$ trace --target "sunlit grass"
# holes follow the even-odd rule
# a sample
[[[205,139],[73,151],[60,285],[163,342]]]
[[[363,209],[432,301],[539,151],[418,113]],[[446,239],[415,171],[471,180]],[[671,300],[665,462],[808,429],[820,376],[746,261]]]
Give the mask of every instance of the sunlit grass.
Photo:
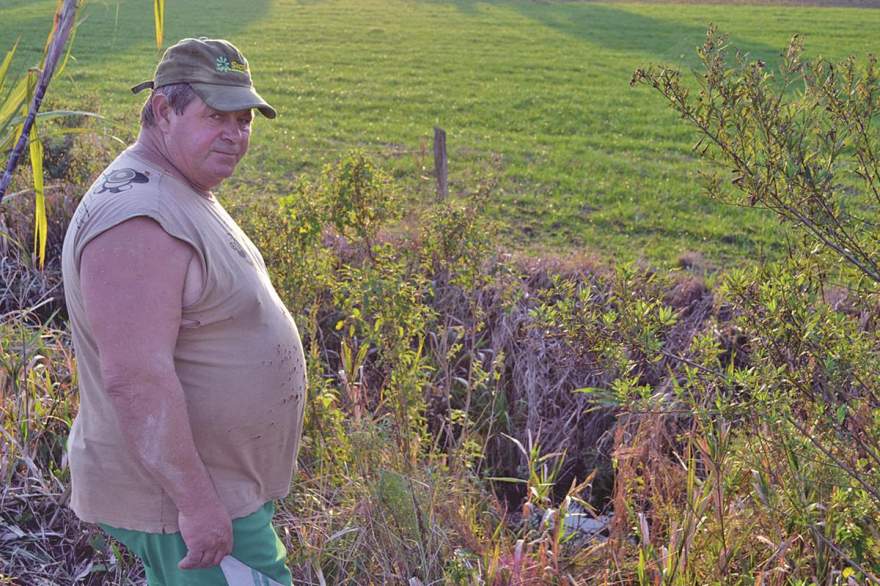
[[[252,63],[257,88],[282,114],[274,123],[258,123],[252,153],[238,177],[223,189],[228,198],[242,198],[254,193],[287,193],[298,174],[313,174],[354,145],[387,159],[384,164],[403,180],[414,204],[433,200],[431,138],[433,125],[444,126],[449,135],[451,193],[468,191],[489,168],[493,154],[500,154],[502,179],[492,214],[506,224],[507,245],[530,250],[587,248],[617,259],[643,258],[669,264],[685,251],[696,250],[721,265],[783,252],[781,231],[762,212],[721,206],[702,197],[689,132],[648,90],[628,87],[633,69],[657,61],[687,69],[696,64],[695,51],[711,21],[730,34],[732,43],[771,63],[793,33],[805,36],[808,53],[836,59],[849,54],[866,55],[880,32],[880,13],[869,9],[750,6],[565,3],[347,0],[283,2],[208,2],[168,2],[165,45],[185,36],[225,36],[240,45]],[[56,83],[54,99],[71,107],[96,109],[110,118],[112,133],[126,141],[134,136],[140,96],[132,96],[127,88],[151,76],[156,59],[151,4],[94,0],[86,4],[74,51],[77,60]],[[4,2],[0,48],[23,36],[15,67],[24,68],[40,52],[53,2]]]

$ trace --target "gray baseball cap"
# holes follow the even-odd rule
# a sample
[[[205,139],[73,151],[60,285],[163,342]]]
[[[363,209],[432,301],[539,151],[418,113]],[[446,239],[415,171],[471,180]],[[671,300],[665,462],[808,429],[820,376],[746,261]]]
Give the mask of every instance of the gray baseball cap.
[[[225,112],[255,108],[268,118],[276,118],[276,111],[254,89],[247,60],[235,46],[223,39],[185,38],[166,50],[156,69],[153,80],[143,82],[131,88],[134,94],[148,88],[155,89],[163,86],[180,83],[189,83],[197,95],[209,106],[216,110]]]

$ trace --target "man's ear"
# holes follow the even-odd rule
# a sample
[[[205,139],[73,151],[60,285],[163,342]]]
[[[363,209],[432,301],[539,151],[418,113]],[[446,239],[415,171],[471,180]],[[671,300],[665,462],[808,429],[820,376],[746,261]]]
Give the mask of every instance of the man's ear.
[[[158,127],[164,132],[168,131],[171,122],[171,118],[174,112],[166,96],[158,93],[153,93],[150,98],[152,102],[152,106],[155,120]]]

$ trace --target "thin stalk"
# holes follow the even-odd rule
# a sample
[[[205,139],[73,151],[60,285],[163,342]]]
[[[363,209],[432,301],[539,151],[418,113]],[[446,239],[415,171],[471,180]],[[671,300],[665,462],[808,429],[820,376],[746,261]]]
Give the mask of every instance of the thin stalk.
[[[30,133],[49,84],[73,26],[77,7],[77,0],[64,0],[64,4],[56,15],[56,27],[46,57],[43,68],[37,83],[32,102],[29,108],[28,114],[23,124],[23,129],[17,143],[10,154],[4,174],[0,182],[0,202],[1,202],[22,154],[29,141]]]

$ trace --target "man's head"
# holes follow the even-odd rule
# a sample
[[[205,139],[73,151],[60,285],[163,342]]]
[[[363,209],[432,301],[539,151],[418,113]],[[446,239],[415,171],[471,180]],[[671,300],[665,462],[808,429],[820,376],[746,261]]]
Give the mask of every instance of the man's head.
[[[131,91],[137,93],[147,88],[157,89],[166,86],[184,83],[189,84],[196,95],[200,97],[206,104],[219,111],[231,111],[256,108],[267,118],[275,118],[276,112],[254,89],[247,60],[235,46],[224,40],[203,38],[185,38],[167,49],[158,65],[153,79],[134,86]]]
[[[141,113],[142,130],[153,137],[166,157],[194,185],[205,190],[210,190],[232,174],[236,165],[248,148],[253,108],[269,118],[275,118],[275,111],[253,88],[248,65],[243,55],[231,44],[225,41],[201,38],[182,40],[167,50],[158,66],[153,80],[135,86],[131,91],[138,92],[149,87],[153,90]]]

